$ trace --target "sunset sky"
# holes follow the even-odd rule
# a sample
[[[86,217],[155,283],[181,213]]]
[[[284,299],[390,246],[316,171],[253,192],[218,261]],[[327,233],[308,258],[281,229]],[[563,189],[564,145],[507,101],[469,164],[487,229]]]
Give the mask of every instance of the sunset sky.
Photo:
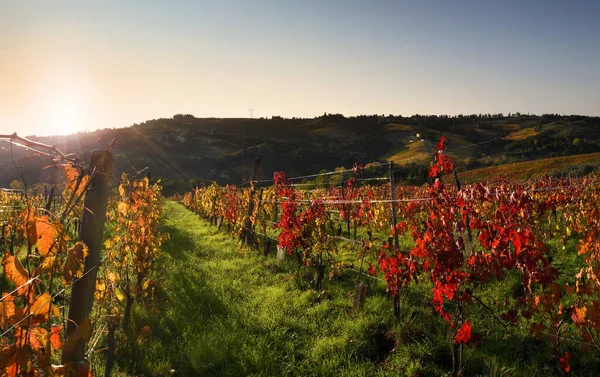
[[[251,107],[256,117],[273,115],[311,117],[327,112],[349,114],[438,114],[518,112],[600,115],[600,1],[473,1],[450,0],[428,1],[283,0],[209,1],[0,1],[0,133],[45,135],[123,126],[181,113],[204,117],[248,117]]]

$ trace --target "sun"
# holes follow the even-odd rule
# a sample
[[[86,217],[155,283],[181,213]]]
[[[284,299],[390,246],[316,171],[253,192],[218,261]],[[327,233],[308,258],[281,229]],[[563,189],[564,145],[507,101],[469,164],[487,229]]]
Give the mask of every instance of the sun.
[[[84,128],[84,120],[85,122],[82,99],[73,92],[57,94],[51,101],[51,105],[49,107],[50,112],[48,121],[53,130],[47,130],[56,135],[68,135],[80,131]]]

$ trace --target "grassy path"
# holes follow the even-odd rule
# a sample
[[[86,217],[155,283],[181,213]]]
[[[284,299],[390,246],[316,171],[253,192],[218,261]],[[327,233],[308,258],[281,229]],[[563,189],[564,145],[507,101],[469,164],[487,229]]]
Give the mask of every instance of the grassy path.
[[[360,315],[347,314],[351,309],[353,284],[349,282],[328,283],[330,293],[322,297],[308,289],[308,283],[296,278],[293,262],[278,264],[273,257],[265,259],[251,251],[242,251],[233,237],[217,230],[177,203],[168,202],[164,224],[172,239],[164,244],[164,253],[158,263],[158,284],[161,289],[158,295],[156,307],[137,307],[133,316],[139,328],[149,324],[153,334],[139,346],[123,352],[121,358],[128,361],[129,365],[122,365],[127,373],[142,373],[148,375],[191,375],[224,376],[336,375],[369,376],[385,373],[378,364],[394,345],[385,335],[392,320],[389,298],[384,295],[370,297]]]
[[[401,297],[401,320],[393,318],[391,302],[383,284],[370,279],[369,294],[362,309],[352,313],[352,297],[356,275],[348,273],[343,278],[326,283],[327,294],[310,291],[309,282],[302,278],[291,258],[279,264],[272,255],[266,259],[254,251],[240,249],[234,237],[218,231],[176,202],[166,202],[165,230],[171,235],[157,264],[155,277],[159,289],[154,300],[145,305],[137,305],[132,312],[137,335],[148,324],[152,334],[129,340],[118,352],[118,372],[124,375],[171,376],[439,376],[447,373],[452,365],[447,326],[433,311],[428,300],[418,293],[420,289],[427,289],[423,283],[404,291]],[[485,345],[474,350],[465,350],[466,368],[463,375],[507,376],[553,374],[543,371],[542,366],[552,362],[547,344],[528,337],[507,338],[501,328],[489,321]]]

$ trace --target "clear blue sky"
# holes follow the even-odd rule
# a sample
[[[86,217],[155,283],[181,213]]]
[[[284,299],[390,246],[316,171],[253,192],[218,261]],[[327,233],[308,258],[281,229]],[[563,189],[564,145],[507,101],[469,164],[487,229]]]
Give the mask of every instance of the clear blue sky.
[[[347,114],[438,114],[519,112],[600,115],[600,1],[467,1],[455,0],[423,1],[259,0],[237,1],[0,1],[0,133],[13,132],[43,135],[110,127],[124,127],[136,122],[188,112],[197,116],[245,117],[253,107],[255,117],[276,115],[313,117],[329,111]]]

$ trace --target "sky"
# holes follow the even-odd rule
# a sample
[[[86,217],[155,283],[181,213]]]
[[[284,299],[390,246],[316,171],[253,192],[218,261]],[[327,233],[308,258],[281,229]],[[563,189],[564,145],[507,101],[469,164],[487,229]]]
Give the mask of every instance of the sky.
[[[364,0],[130,1],[36,1],[0,0],[0,134],[17,132],[21,135],[50,135],[125,126],[151,119],[167,118],[177,114],[192,114],[198,117],[247,117],[254,116],[315,117],[327,112],[347,115],[372,114],[457,114],[514,112],[600,115],[600,1],[534,1],[424,0],[418,1]]]

